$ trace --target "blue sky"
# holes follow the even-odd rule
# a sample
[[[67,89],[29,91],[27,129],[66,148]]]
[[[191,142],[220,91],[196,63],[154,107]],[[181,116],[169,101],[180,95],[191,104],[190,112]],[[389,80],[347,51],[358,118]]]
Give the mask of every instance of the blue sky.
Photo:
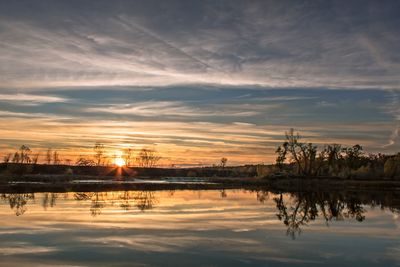
[[[233,164],[273,162],[275,146],[282,140],[284,131],[292,127],[300,131],[306,140],[320,144],[325,143],[362,144],[368,152],[392,153],[400,150],[399,126],[400,122],[400,35],[400,1],[110,1],[46,1],[0,1],[0,129],[1,149],[6,152],[26,143],[40,152],[50,146],[61,150],[66,157],[74,157],[78,153],[88,153],[94,142],[99,141],[106,143],[111,152],[127,146],[155,146],[163,155],[165,163],[174,162],[181,164],[212,164],[225,155]]]

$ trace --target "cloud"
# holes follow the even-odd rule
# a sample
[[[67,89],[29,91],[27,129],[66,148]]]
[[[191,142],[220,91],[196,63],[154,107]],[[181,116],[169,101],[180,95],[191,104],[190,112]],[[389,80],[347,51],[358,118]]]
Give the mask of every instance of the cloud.
[[[390,136],[388,142],[389,140],[388,144],[386,144],[382,147],[389,147],[395,145],[400,139],[400,126],[397,126],[393,131],[391,135]]]
[[[399,93],[393,90],[390,90],[388,96],[387,95],[388,100],[388,104],[383,107],[384,110],[388,113],[393,116],[394,120],[394,124],[393,129],[388,139],[388,143],[382,146],[385,148],[386,147],[393,147],[400,144],[399,139],[400,141],[400,98]]]
[[[40,254],[53,253],[59,251],[59,249],[55,247],[38,246],[25,242],[9,242],[9,243],[8,247],[3,247],[1,250],[0,254],[4,255],[2,256],[15,255],[36,254]]]
[[[363,5],[335,3],[329,6],[317,3],[298,4],[287,6],[285,2],[256,1],[243,3],[224,1],[219,4],[207,2],[187,5],[182,1],[173,1],[161,9],[155,7],[151,3],[139,2],[112,4],[100,1],[79,6],[79,13],[75,2],[66,3],[46,1],[31,6],[29,12],[20,4],[4,4],[0,17],[1,24],[0,43],[1,87],[19,87],[30,88],[72,86],[110,86],[114,85],[163,86],[175,84],[259,85],[266,87],[284,87],[377,88],[398,90],[399,83],[400,61],[395,52],[399,50],[400,37],[397,33],[399,22],[397,17],[398,5],[392,3],[392,9],[369,0]],[[375,9],[381,12],[370,13]]]
[[[68,102],[68,99],[62,97],[45,95],[40,95],[24,94],[20,93],[22,94],[0,94],[0,100],[1,102],[14,103],[26,105],[35,105],[43,103],[63,103]]]
[[[111,105],[100,107],[87,108],[85,111],[99,113],[108,113],[130,115],[150,117],[176,116],[181,117],[202,117],[213,116],[222,117],[226,116],[235,117],[247,117],[256,115],[259,112],[245,110],[241,111],[235,110],[234,109],[230,110],[213,111],[214,107],[209,107],[209,109],[203,108],[190,107],[179,101],[150,101],[146,102],[140,102],[133,104],[127,104]]]
[[[284,131],[292,127],[298,129],[310,142],[333,142],[348,145],[361,142],[369,152],[381,151],[391,153],[398,149],[399,105],[398,101],[400,64],[399,5],[396,1],[381,3],[366,1],[362,4],[337,2],[327,5],[321,2],[291,3],[284,1],[169,1],[161,4],[150,1],[96,1],[90,2],[45,0],[28,5],[22,1],[0,1],[0,130],[1,141],[8,150],[26,142],[39,149],[50,145],[63,148],[70,156],[81,148],[86,153],[93,140],[104,141],[115,150],[129,143],[138,146],[156,144],[163,154],[182,163],[212,163],[222,156],[229,155],[230,161],[240,163],[274,161],[274,148],[282,139]]]
[[[391,92],[383,92],[379,90],[330,90],[282,89],[278,90],[202,87],[188,87],[152,88],[144,90],[133,88],[102,88],[97,90],[81,88],[80,90],[57,90],[57,96],[68,100],[67,104],[60,102],[53,105],[27,106],[16,106],[0,101],[0,138],[3,145],[2,153],[9,153],[22,144],[27,144],[35,151],[41,151],[50,146],[59,149],[65,157],[73,159],[80,154],[92,154],[92,144],[97,141],[105,143],[110,151],[116,151],[130,145],[139,150],[142,146],[155,144],[164,158],[163,164],[170,162],[177,164],[212,164],[225,155],[232,164],[271,162],[275,160],[274,148],[284,140],[284,132],[293,127],[300,132],[305,141],[318,144],[331,143],[340,143],[347,146],[359,143],[370,153],[382,152],[392,153],[397,151],[397,144],[386,146],[394,128],[393,113],[390,111],[396,109],[395,105],[391,106],[393,99]],[[318,105],[322,103],[335,103],[335,105]],[[42,95],[41,91],[34,95]]]

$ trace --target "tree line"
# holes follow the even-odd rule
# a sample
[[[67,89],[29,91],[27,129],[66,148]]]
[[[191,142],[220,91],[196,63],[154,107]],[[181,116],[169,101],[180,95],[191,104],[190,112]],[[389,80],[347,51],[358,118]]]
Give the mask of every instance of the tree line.
[[[394,155],[376,154],[366,154],[362,146],[358,144],[348,147],[343,146],[339,144],[332,144],[324,145],[322,149],[318,150],[318,146],[308,142],[303,142],[299,133],[295,133],[293,128],[285,133],[285,141],[277,148],[276,152],[277,156],[276,161],[276,166],[280,172],[301,176],[306,176],[310,177],[317,176],[333,176],[346,178],[359,177],[367,178],[368,176],[381,177],[383,176],[392,178],[396,176],[400,176],[400,152]]]
[[[120,156],[116,155],[110,156],[106,153],[106,148],[104,144],[96,142],[92,149],[93,151],[92,155],[87,156],[83,155],[79,155],[75,161],[68,158],[62,159],[60,152],[51,148],[48,148],[42,157],[41,163],[49,165],[59,165],[63,164],[65,165],[88,166],[108,166],[115,165],[115,158],[119,158],[123,159],[124,165],[130,167],[130,166],[147,167],[147,168],[156,167],[161,157],[155,149],[145,147],[141,149],[136,153],[134,149],[130,148],[123,149],[123,150]],[[26,145],[22,145],[18,150],[13,153],[7,153],[3,158],[3,163],[26,164],[30,164],[34,165],[39,164],[39,159],[41,156],[40,152],[34,152]]]

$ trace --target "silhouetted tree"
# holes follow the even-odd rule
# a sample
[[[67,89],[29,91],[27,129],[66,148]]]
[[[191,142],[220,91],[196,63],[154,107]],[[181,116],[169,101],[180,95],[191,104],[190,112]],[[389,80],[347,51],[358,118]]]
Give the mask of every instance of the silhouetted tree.
[[[342,154],[342,149],[341,145],[337,144],[332,144],[330,145],[326,145],[324,149],[327,161],[326,172],[332,174],[338,174],[340,170],[340,161],[342,157],[341,152]]]
[[[94,161],[93,160],[84,158],[83,156],[79,156],[79,157],[76,162],[75,164],[78,166],[92,166],[96,165]]]
[[[154,149],[150,149],[144,148],[139,152],[137,159],[138,165],[141,167],[146,167],[150,168],[151,167],[155,167],[157,163],[161,158]]]
[[[385,163],[384,164],[384,174],[386,177],[393,178],[397,176],[399,176],[400,178],[400,153],[398,153],[398,154],[387,159]]]
[[[17,152],[15,152],[12,160],[13,163],[20,163],[20,154]]]
[[[345,157],[344,157],[346,165],[349,169],[356,169],[360,167],[362,162],[361,161],[363,153],[363,147],[357,144],[352,147],[348,148],[344,148],[341,150],[345,153]]]
[[[95,156],[94,156],[96,160],[97,166],[99,166],[101,165],[101,161],[103,157],[104,151],[104,144],[98,142],[94,145],[93,149],[95,153]]]
[[[11,161],[12,153],[7,153],[3,158],[3,162],[5,163],[9,163]]]
[[[48,149],[46,152],[46,157],[45,159],[47,164],[50,165],[52,161],[52,150],[53,149],[49,148]]]
[[[60,164],[61,160],[60,162],[59,153],[56,151],[54,151],[53,154],[53,164],[56,165]]]
[[[275,153],[279,154],[278,155],[276,159],[276,164],[281,172],[283,170],[283,166],[286,159],[287,150],[285,149],[285,145],[282,146],[279,146],[275,152]]]
[[[129,167],[130,166],[131,166],[133,158],[133,149],[129,148],[125,148],[127,149],[124,149],[122,157],[125,162],[125,165]]]
[[[36,165],[38,161],[40,153],[35,153],[32,157],[32,164]]]
[[[20,163],[30,163],[31,159],[30,158],[31,149],[27,146],[26,145],[22,145],[19,150],[20,152]]]
[[[287,154],[289,154],[296,165],[297,166],[298,174],[307,175],[315,175],[315,170],[320,168],[316,166],[317,147],[311,143],[304,143],[300,142],[301,137],[300,137],[299,133],[294,134],[294,129],[291,129],[287,132],[285,132],[285,136],[286,140],[276,151],[278,155],[276,162],[279,168],[282,168],[282,164],[286,159]]]
[[[223,169],[225,167],[228,160],[228,159],[224,157],[223,158],[222,157],[220,161],[220,165]]]

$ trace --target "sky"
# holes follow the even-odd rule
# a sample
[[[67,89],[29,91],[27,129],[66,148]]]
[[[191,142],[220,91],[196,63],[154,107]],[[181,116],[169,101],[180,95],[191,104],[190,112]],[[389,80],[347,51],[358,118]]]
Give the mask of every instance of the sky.
[[[62,158],[73,159],[81,154],[90,156],[95,141],[104,143],[110,155],[127,147],[135,148],[150,147],[159,151],[164,165],[207,165],[217,163],[221,157],[228,157],[228,165],[252,163],[272,163],[275,158],[274,152],[289,128],[294,128],[301,133],[304,141],[318,144],[339,143],[348,146],[360,143],[368,153],[394,153],[400,151],[400,1],[397,1],[177,1],[102,1],[69,0],[13,1],[0,0],[0,154],[4,155],[24,144],[43,154],[49,147],[59,150]]]

